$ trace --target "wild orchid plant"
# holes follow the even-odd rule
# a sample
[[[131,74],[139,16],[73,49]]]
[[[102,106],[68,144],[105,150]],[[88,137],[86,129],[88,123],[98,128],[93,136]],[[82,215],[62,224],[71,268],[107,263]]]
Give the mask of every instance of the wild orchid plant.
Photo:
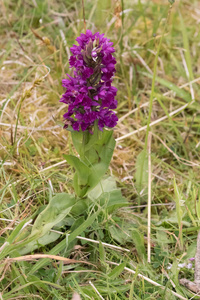
[[[87,29],[86,34],[82,34],[76,39],[79,45],[75,45],[70,49],[73,55],[69,59],[70,67],[74,67],[74,78],[68,75],[69,79],[63,79],[63,85],[67,90],[60,101],[68,104],[68,112],[64,114],[65,123],[64,128],[71,130],[72,134],[73,143],[80,157],[65,155],[67,162],[75,168],[76,172],[74,178],[74,187],[78,196],[82,197],[98,184],[100,180],[107,170],[114,150],[115,142],[112,136],[113,132],[105,129],[105,127],[109,128],[113,128],[117,123],[118,118],[113,110],[117,107],[117,101],[115,98],[117,90],[112,84],[115,68],[116,60],[112,54],[114,52],[113,43],[102,34],[96,33],[93,35],[91,31]]]
[[[76,39],[79,45],[75,45],[70,49],[72,53],[69,62],[71,68],[74,68],[74,77],[68,75],[68,79],[63,79],[63,86],[67,89],[60,101],[68,105],[68,110],[64,115],[64,127],[71,132],[73,144],[78,154],[79,155],[63,155],[68,163],[75,169],[74,180],[74,190],[76,195],[70,195],[66,193],[60,193],[51,198],[48,205],[44,209],[38,216],[29,235],[31,241],[20,251],[22,255],[37,248],[41,245],[48,244],[58,239],[60,235],[59,233],[50,231],[53,227],[57,229],[61,228],[65,222],[65,218],[70,214],[73,216],[85,215],[87,218],[87,209],[92,205],[94,209],[99,214],[102,210],[106,210],[108,214],[118,207],[127,204],[121,194],[121,190],[117,188],[114,178],[110,176],[105,176],[109,166],[113,153],[115,145],[112,128],[117,124],[118,119],[113,109],[117,108],[117,101],[115,98],[117,90],[112,84],[115,68],[116,60],[112,54],[114,52],[113,43],[102,34],[97,33],[93,34],[90,30],[86,30],[86,34],[82,34]],[[84,225],[79,232],[80,234],[84,229]]]

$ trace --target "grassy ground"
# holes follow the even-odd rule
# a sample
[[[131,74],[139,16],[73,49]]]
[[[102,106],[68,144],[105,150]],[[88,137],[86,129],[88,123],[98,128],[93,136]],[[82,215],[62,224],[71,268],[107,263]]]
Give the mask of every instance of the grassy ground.
[[[27,223],[55,192],[73,192],[72,185],[73,172],[63,159],[63,154],[73,152],[70,134],[57,125],[67,108],[58,101],[63,91],[61,81],[69,71],[68,59],[70,54],[69,49],[83,30],[83,20],[82,1],[58,0],[0,0],[0,157],[0,248],[0,299],[71,299],[75,290],[84,299],[199,299],[178,283],[180,278],[194,279],[194,265],[188,269],[189,259],[195,256],[197,234],[200,227],[199,189],[200,185],[199,161],[200,111],[199,99],[200,67],[199,49],[200,43],[199,21],[200,17],[200,2],[196,0],[178,0],[170,7],[170,1],[126,0],[122,1],[106,0],[85,0],[85,18],[88,29],[106,34],[113,42],[116,49],[117,71],[114,83],[119,90],[117,98],[119,103],[117,110],[119,121],[114,133],[117,143],[109,173],[115,176],[124,196],[129,200],[130,206],[108,214],[104,210],[100,216],[91,215],[89,220],[85,221],[86,215],[78,218],[69,217],[59,230],[67,233],[85,223],[85,230],[78,232],[79,238],[68,242],[65,235],[57,241],[42,247],[31,254],[55,255],[81,261],[83,263],[67,263],[54,259],[45,260],[40,257],[37,262],[33,257],[17,262],[19,244],[17,237],[23,226],[30,227]],[[147,203],[150,199],[152,203],[151,210],[151,261],[147,263]],[[148,166],[151,162],[151,171],[148,175]],[[120,13],[123,6],[124,12],[121,19]],[[64,246],[56,248],[64,240]],[[143,276],[153,280],[148,282]],[[122,249],[113,248],[114,244]],[[82,240],[81,236],[91,240]],[[156,282],[163,287],[155,286]]]

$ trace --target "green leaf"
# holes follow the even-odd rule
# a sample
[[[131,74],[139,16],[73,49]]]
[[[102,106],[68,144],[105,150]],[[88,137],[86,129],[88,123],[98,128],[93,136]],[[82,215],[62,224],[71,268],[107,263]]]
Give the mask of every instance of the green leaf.
[[[76,193],[79,197],[83,197],[87,192],[89,187],[88,179],[89,175],[91,172],[90,168],[83,162],[78,158],[74,156],[70,155],[64,155],[64,157],[70,165],[74,167],[76,171],[76,172],[74,176],[74,188]]]
[[[79,185],[79,179],[77,171],[74,175],[73,184],[74,182],[74,188],[75,192],[78,197],[83,198],[87,193],[89,186],[87,185]]]
[[[78,184],[83,186],[87,185],[88,181],[88,177],[90,173],[90,168],[83,162],[77,157],[76,157],[72,155],[63,155],[64,157],[70,165],[74,167],[78,175]]]
[[[197,242],[195,241],[193,241],[191,245],[187,248],[186,255],[184,256],[184,260],[186,260],[190,258],[195,257],[197,245]]]
[[[192,101],[191,100],[191,95],[184,90],[179,88],[179,87],[171,82],[168,81],[162,78],[156,77],[156,81],[163,85],[164,86],[165,86],[176,93],[177,96],[187,101],[188,102]]]
[[[82,216],[77,219],[75,221],[71,227],[70,230],[72,232],[83,224],[85,220],[84,216]]]
[[[122,263],[118,266],[117,266],[110,272],[108,276],[112,279],[114,279],[118,277],[123,271],[126,266],[126,265],[125,261],[124,263]]]
[[[118,208],[126,206],[130,203],[122,196],[120,189],[117,189],[116,183],[114,178],[112,177],[108,177],[100,181],[97,186],[88,193],[88,198],[95,202],[98,202],[102,208],[105,204],[105,208],[108,209],[108,213],[114,212],[113,211]]]
[[[95,200],[99,198],[101,194],[105,192],[109,192],[117,189],[117,187],[115,179],[112,177],[110,176],[103,179],[88,193],[88,197],[94,201]]]
[[[76,131],[72,131],[71,134],[72,139],[73,143],[74,146],[79,155],[81,155],[83,148],[83,133],[81,130],[80,132]]]
[[[26,219],[24,220],[17,225],[16,228],[15,228],[7,239],[7,242],[10,244],[14,242],[14,241],[19,235],[22,231],[23,230],[23,226],[29,221]]]
[[[68,214],[75,203],[75,198],[67,193],[60,193],[53,197],[50,201],[46,208],[39,214],[34,224],[29,238],[35,237],[35,239],[26,244],[23,248],[19,250],[20,254],[24,254],[28,253],[42,245],[48,244],[58,239],[60,235],[57,233],[49,232],[52,227],[64,219],[67,214]]]
[[[39,234],[41,236],[49,230],[56,224],[63,220],[67,214],[69,214],[70,211],[72,207],[75,203],[76,202],[74,196],[70,195],[66,193],[59,193],[51,199],[49,203],[45,209],[40,213],[35,222],[32,231],[31,235],[35,235]]]
[[[24,255],[30,253],[36,249],[40,248],[41,247],[49,244],[57,240],[60,236],[60,234],[53,232],[48,232],[41,237],[30,242],[29,242],[25,245],[24,245],[22,249],[19,249],[19,251],[20,255]]]
[[[72,137],[73,144],[75,148],[81,157],[82,158],[88,150],[90,150],[100,137],[99,135],[99,131],[98,126],[95,125],[93,134],[91,134],[87,131],[83,132],[79,131],[81,132],[74,131],[71,133]]]
[[[68,236],[67,243],[66,245],[66,239],[63,240],[58,244],[51,250],[50,249],[49,254],[56,255],[60,252],[66,248],[67,244],[68,244],[72,242],[76,237],[84,232],[86,228],[88,228],[94,221],[101,211],[101,209],[98,210],[98,211],[94,213],[90,216],[77,228],[70,234]],[[47,259],[42,259],[35,264],[30,272],[30,274],[32,274],[42,267],[46,264],[47,264],[49,260]]]
[[[140,233],[137,229],[133,229],[132,232],[132,238],[136,248],[138,255],[142,260],[145,259],[145,260],[147,259],[146,254],[146,250],[144,244],[144,238],[142,234],[143,233]]]
[[[109,231],[113,239],[120,243],[120,244],[124,245],[126,242],[128,238],[127,235],[124,234],[124,232],[122,232],[122,230],[113,225],[114,226],[109,226]]]
[[[164,244],[165,248],[167,248],[167,245],[170,244],[170,241],[169,241],[167,233],[165,232],[165,228],[159,228],[159,230],[157,230],[156,235],[158,245],[160,245],[162,247]]]
[[[87,198],[85,199],[81,199],[75,203],[70,212],[70,214],[77,217],[78,216],[84,213],[88,207],[89,203],[88,204],[88,200]]]
[[[191,97],[190,93],[189,93],[182,89],[178,87],[178,86],[171,82],[159,77],[156,77],[155,80],[162,85],[166,87],[170,90],[171,90],[177,94],[175,95],[183,99],[188,102],[190,102],[192,100]],[[142,74],[150,78],[152,78],[152,75],[148,73],[142,72]]]
[[[91,166],[91,173],[88,180],[89,182],[90,190],[98,184],[101,179],[108,169],[109,167],[110,161],[111,161],[116,142],[115,141],[113,137],[111,132],[108,131],[103,137],[100,144],[100,142],[96,145],[94,147],[99,156],[99,163],[96,164]]]
[[[118,189],[107,193],[104,193],[100,196],[99,201],[101,207],[103,207],[103,205],[105,205],[105,209],[107,209],[109,214],[110,213],[111,213],[118,208],[127,206],[129,204],[127,200],[122,196],[121,191],[122,190]]]
[[[116,143],[113,137],[113,131],[104,130],[103,132],[102,132],[98,130],[98,137],[99,138],[94,141],[91,137],[91,143],[86,144],[85,149],[85,160],[86,164],[90,166],[94,166],[94,164],[96,164],[104,162],[107,166],[106,171],[108,167],[114,150],[114,148]],[[90,157],[92,157],[92,161],[91,162]],[[93,159],[95,158],[96,160]]]

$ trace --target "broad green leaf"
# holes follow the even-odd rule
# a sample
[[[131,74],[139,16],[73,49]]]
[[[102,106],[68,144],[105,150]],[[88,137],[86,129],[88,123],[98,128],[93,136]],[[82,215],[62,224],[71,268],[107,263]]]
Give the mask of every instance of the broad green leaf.
[[[122,263],[118,266],[117,266],[110,272],[108,276],[112,279],[114,279],[118,277],[123,271],[126,266],[126,265],[125,261],[124,263]]]
[[[94,148],[100,153],[100,157],[103,159],[108,159],[104,157],[104,153],[105,151],[107,152],[110,148],[110,151],[113,151],[116,143],[114,138],[113,137],[113,131],[109,131],[105,130],[103,132],[99,133],[101,135],[98,140],[94,145]]]
[[[101,211],[101,209],[98,210],[98,211],[94,213],[85,220],[87,221],[84,222],[76,229],[70,234],[68,236],[68,244],[72,242],[76,237],[84,232],[86,228],[88,228],[94,221]],[[57,254],[66,248],[66,239],[64,239],[51,250],[50,249],[49,254],[55,255]],[[49,260],[47,259],[42,259],[35,264],[30,272],[30,274],[32,274],[42,267],[47,264]]]
[[[81,199],[75,203],[70,212],[71,215],[75,216],[79,216],[79,215],[84,213],[88,207],[89,203],[87,202],[89,202],[87,198],[85,199]]]
[[[120,244],[124,245],[126,242],[128,238],[127,235],[125,235],[123,231],[115,226],[113,225],[114,226],[109,226],[109,231],[113,239],[120,243]]]
[[[162,246],[165,245],[165,248],[169,243],[170,245],[170,241],[169,241],[167,233],[165,232],[165,228],[158,228],[161,230],[157,230],[156,234],[157,242],[158,244]]]
[[[114,149],[116,143],[113,137],[113,131],[104,130],[103,132],[99,131],[98,134],[98,139],[93,144],[88,147],[89,143],[85,146],[86,151],[85,154],[85,160],[87,164],[91,165],[93,164],[94,166],[94,158],[91,156],[93,155],[94,156],[95,154],[96,159],[95,163],[98,163],[103,162],[107,165],[108,164],[109,165]],[[90,161],[89,157],[92,157],[93,161]]]
[[[94,221],[99,214],[101,210],[100,208],[96,213],[93,214],[89,217],[74,230],[70,233],[68,237],[68,241],[69,243],[73,241],[76,237],[77,236],[83,233]]]
[[[70,229],[71,233],[72,232],[83,224],[85,220],[84,216],[82,216],[77,219],[75,221],[72,225]]]
[[[86,165],[90,167],[95,164],[99,161],[99,155],[97,151],[93,146],[92,148],[91,148],[87,151],[85,152],[84,161]]]
[[[109,176],[110,177],[103,178],[93,189],[89,191],[88,196],[90,199],[94,200],[98,199],[103,192],[109,192],[114,190],[118,188],[117,187],[115,179],[113,177]]]
[[[60,236],[60,234],[53,232],[48,232],[45,234],[40,238],[34,240],[28,243],[23,248],[19,250],[20,255],[24,255],[30,253],[36,249],[41,248],[39,247],[47,245],[57,240]]]
[[[194,240],[191,245],[187,248],[186,255],[184,256],[184,260],[191,259],[189,258],[195,257],[196,252],[197,248],[197,242]]]
[[[95,124],[93,134],[92,134],[87,131],[82,132],[78,132],[76,131],[72,132],[72,137],[73,143],[76,149],[80,156],[81,160],[85,162],[86,164],[93,163],[94,161],[94,156],[97,158],[95,154],[97,150],[98,154],[99,153],[102,147],[107,143],[108,139],[112,136],[113,132],[114,131],[109,131],[104,129],[103,132],[100,131],[97,124]],[[91,152],[92,153],[94,154],[92,156]]]
[[[99,146],[101,147],[95,146],[94,147],[99,155],[99,163],[95,164],[96,165],[91,166],[91,173],[88,180],[89,182],[90,190],[98,184],[101,179],[108,169],[109,167],[110,161],[111,161],[115,145],[115,141],[112,135],[112,132],[107,132],[103,140],[101,140],[102,145]]]
[[[88,190],[89,187],[88,184],[84,185],[80,185],[79,182],[80,182],[79,177],[77,171],[74,175],[73,181],[74,187],[75,192],[78,197],[83,198],[86,194]]]
[[[85,146],[85,151],[87,151],[91,149],[97,142],[97,141],[102,139],[102,136],[105,131],[104,129],[103,133],[99,130],[97,125],[95,123],[94,130],[94,131],[92,135],[90,134],[89,133],[89,138],[87,144]]]
[[[90,190],[96,186],[100,181],[103,176],[106,172],[108,168],[107,164],[103,163],[105,162],[101,162],[92,166],[91,167],[91,173],[88,179],[88,184],[90,187],[89,191]]]
[[[53,197],[50,201],[46,208],[39,214],[33,226],[30,236],[30,238],[35,237],[35,239],[26,244],[23,248],[19,250],[20,254],[24,254],[28,253],[33,250],[40,247],[41,245],[45,245],[50,243],[58,239],[60,235],[57,233],[49,232],[52,227],[64,219],[67,214],[68,214],[75,203],[75,198],[67,193],[60,193]]]
[[[109,213],[120,207],[123,207],[128,205],[129,204],[127,200],[122,196],[121,191],[120,189],[117,189],[116,183],[113,177],[106,177],[108,178],[103,179],[96,185],[94,189],[91,190],[88,194],[88,198],[94,201],[99,203],[102,208],[105,204],[105,207]]]
[[[53,197],[50,201],[46,208],[40,213],[35,222],[32,230],[31,235],[37,235],[39,234],[41,236],[49,230],[56,224],[60,222],[69,213],[72,207],[75,203],[76,202],[74,196],[70,195],[66,193],[60,193]]]
[[[81,156],[83,149],[83,132],[79,131],[81,132],[76,131],[72,131],[71,134],[72,139],[73,143],[74,146],[79,155]]]
[[[101,208],[104,204],[105,206],[105,207],[108,211],[108,213],[111,213],[118,208],[127,206],[128,205],[129,205],[128,201],[122,196],[121,191],[122,190],[118,189],[107,193],[104,193],[100,196],[99,201]]]
[[[87,131],[81,132],[74,131],[71,133],[72,137],[72,140],[75,148],[81,157],[82,159],[86,151],[92,148],[92,146],[96,143],[99,138],[99,130],[95,123],[93,135]]]

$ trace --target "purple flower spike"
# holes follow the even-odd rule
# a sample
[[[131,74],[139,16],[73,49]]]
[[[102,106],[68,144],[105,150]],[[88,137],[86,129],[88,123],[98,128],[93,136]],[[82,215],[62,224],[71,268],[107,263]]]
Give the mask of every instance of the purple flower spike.
[[[99,129],[101,130],[105,127],[113,128],[117,123],[118,119],[113,109],[116,109],[117,105],[117,101],[115,98],[117,92],[116,88],[112,86],[113,76],[116,70],[115,69],[116,60],[112,54],[114,52],[113,43],[98,32],[93,35],[91,31],[87,29],[86,34],[82,33],[76,40],[79,45],[74,45],[70,48],[72,55],[69,60],[70,68],[74,67],[74,78],[67,74],[69,78],[62,81],[63,85],[66,89],[60,101],[68,105],[68,112],[64,114],[65,123],[64,128],[71,126],[75,131],[83,130],[81,131],[89,130],[91,133],[95,121],[97,120]]]

